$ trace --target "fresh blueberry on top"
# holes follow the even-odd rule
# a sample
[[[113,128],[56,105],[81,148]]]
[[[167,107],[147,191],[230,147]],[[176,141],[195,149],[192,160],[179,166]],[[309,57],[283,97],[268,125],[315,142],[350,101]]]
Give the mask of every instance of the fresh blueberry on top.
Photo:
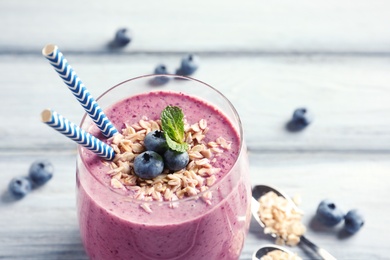
[[[54,172],[54,168],[51,162],[47,160],[38,160],[34,162],[33,162],[29,170],[29,176],[32,181],[34,185],[39,186],[44,184],[52,178]]]
[[[321,201],[317,209],[316,214],[317,219],[323,224],[328,227],[331,227],[336,225],[341,222],[344,218],[344,212],[340,209],[336,205],[332,200],[327,199],[322,201]]]
[[[297,131],[301,130],[306,127],[312,122],[314,117],[313,116],[311,112],[306,108],[298,108],[294,110],[291,121],[289,122],[288,122],[287,126],[288,130],[293,131]]]
[[[164,168],[164,163],[162,157],[157,153],[153,151],[145,151],[137,156],[134,161],[134,170],[136,175],[141,178],[146,179],[151,179],[161,174]]]
[[[155,130],[148,133],[145,137],[144,141],[144,145],[148,151],[153,151],[158,153],[162,155],[166,151],[168,147],[166,141],[165,136],[163,132],[159,130]]]
[[[187,76],[191,75],[198,69],[199,65],[199,59],[196,55],[190,54],[188,55],[187,55],[182,58],[180,68],[177,69],[176,72],[177,75]]]
[[[186,167],[189,161],[189,156],[187,152],[182,152],[182,153],[169,149],[164,153],[164,161],[167,168],[172,171],[177,171],[182,169]]]
[[[353,234],[360,230],[360,229],[364,224],[364,218],[362,214],[358,210],[354,209],[347,212],[347,213],[345,216],[345,225],[344,227],[347,232],[351,234]]]
[[[122,28],[118,30],[115,35],[114,41],[113,43],[114,47],[123,47],[130,43],[131,39],[128,29],[124,28]]]
[[[27,195],[32,189],[32,184],[29,178],[25,177],[14,177],[10,182],[8,188],[9,191],[14,197],[19,199]]]
[[[169,81],[169,77],[165,76],[156,76],[153,80],[152,84],[153,83],[155,85],[161,85],[165,84]],[[154,74],[168,74],[168,72],[166,66],[164,64],[160,64],[155,67]]]

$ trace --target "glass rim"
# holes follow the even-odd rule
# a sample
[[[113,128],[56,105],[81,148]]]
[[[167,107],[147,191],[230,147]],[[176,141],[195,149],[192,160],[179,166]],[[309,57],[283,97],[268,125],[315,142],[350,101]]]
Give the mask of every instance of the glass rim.
[[[218,90],[210,85],[200,80],[191,77],[178,75],[174,74],[148,74],[140,76],[134,77],[123,81],[109,88],[96,98],[96,103],[107,94],[113,90],[129,82],[132,82],[141,79],[154,78],[157,76],[163,76],[187,80],[194,81],[203,85],[209,88],[216,93],[222,97],[232,111],[234,117],[237,121],[238,127],[236,130],[239,136],[239,140],[240,142],[239,146],[238,155],[234,163],[227,173],[213,185],[208,189],[197,194],[192,196],[186,197],[173,201],[146,201],[139,199],[130,197],[122,193],[98,179],[95,175],[91,173],[89,169],[86,167],[88,174],[92,176],[96,181],[104,187],[108,189],[116,194],[121,196],[126,197],[126,202],[141,204],[146,203],[149,205],[168,205],[174,203],[181,203],[189,201],[193,201],[200,198],[207,192],[213,191],[218,188],[218,183],[222,182],[232,174],[232,170],[237,166],[239,159],[242,155],[242,151],[244,147],[244,140],[242,123],[239,115],[237,111],[228,98]],[[82,145],[77,145],[77,149],[78,157],[85,166],[85,159],[81,156],[81,149],[83,149]],[[84,113],[79,126],[82,128],[88,115],[87,113]],[[204,100],[207,104],[212,105],[209,101]],[[226,114],[219,110],[218,109],[221,113]]]

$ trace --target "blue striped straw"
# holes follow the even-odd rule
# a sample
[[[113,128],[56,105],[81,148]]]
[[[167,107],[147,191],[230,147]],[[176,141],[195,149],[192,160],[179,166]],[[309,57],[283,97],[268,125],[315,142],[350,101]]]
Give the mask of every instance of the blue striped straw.
[[[41,53],[46,57],[62,79],[85,110],[86,112],[91,118],[102,132],[105,137],[109,138],[118,133],[117,129],[111,123],[99,106],[95,100],[86,88],[71,66],[70,66],[65,58],[56,45],[49,44],[44,47]]]
[[[107,160],[111,160],[115,157],[115,153],[112,147],[96,138],[82,129],[59,114],[53,110],[45,109],[41,114],[42,121],[64,135],[95,153],[97,155]]]

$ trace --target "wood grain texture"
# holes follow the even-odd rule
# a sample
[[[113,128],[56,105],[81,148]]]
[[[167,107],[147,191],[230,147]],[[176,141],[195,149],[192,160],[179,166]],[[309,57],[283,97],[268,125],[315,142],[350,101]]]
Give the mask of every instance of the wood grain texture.
[[[210,1],[202,0],[189,3],[180,1],[82,1],[70,0],[63,3],[46,0],[17,1],[1,0],[0,5],[0,144],[0,259],[86,259],[78,231],[75,201],[75,167],[76,145],[41,122],[39,113],[45,108],[52,108],[77,124],[83,115],[83,110],[40,52],[47,43],[56,43],[95,98],[109,87],[132,77],[151,73],[157,63],[165,63],[171,72],[175,71],[183,54],[191,52],[198,54],[201,60],[201,66],[194,76],[214,86],[231,100],[241,117],[249,150],[252,185],[263,183],[279,187],[292,195],[299,194],[302,199],[301,208],[305,211],[304,222],[308,228],[308,237],[342,260],[389,259],[390,226],[386,224],[389,216],[390,150],[390,44],[389,17],[390,1],[349,0],[311,1],[307,0],[245,1]],[[323,229],[312,218],[320,199],[331,198],[339,202],[345,211],[358,207],[365,214],[366,224],[358,234],[348,237],[343,234],[341,225],[332,230]],[[38,158],[47,158],[53,162],[56,172],[53,180],[21,201],[14,201],[7,192],[7,184],[12,177],[26,174],[31,163]],[[314,113],[314,122],[302,132],[294,133],[286,131],[285,127],[294,109],[304,105]],[[249,260],[255,248],[274,241],[261,234],[261,230],[252,223],[240,260]],[[106,47],[119,27],[129,27],[134,35],[132,43],[122,50],[110,50]],[[300,248],[291,248],[305,259],[317,259]]]
[[[268,184],[281,188],[292,196],[299,195],[302,199],[301,207],[305,212],[303,222],[308,228],[307,236],[320,246],[324,247],[339,259],[351,260],[380,259],[388,259],[389,249],[385,241],[389,239],[390,227],[384,224],[388,219],[383,207],[388,205],[388,187],[390,164],[388,155],[352,154],[305,153],[301,154],[279,153],[258,154],[250,153],[250,171],[253,184]],[[0,159],[0,169],[2,176],[0,191],[1,195],[0,206],[0,259],[87,259],[83,250],[78,230],[75,208],[75,154],[63,152],[59,153],[26,154],[21,157],[2,155]],[[340,225],[333,229],[324,229],[312,218],[319,201],[325,198],[335,199],[345,211],[356,208],[365,213],[366,224],[359,233],[353,236],[345,236]],[[53,179],[45,186],[33,191],[29,196],[19,201],[13,201],[6,193],[6,183],[14,176],[25,175],[31,162],[42,157],[50,159],[55,166],[56,173]],[[262,234],[262,230],[252,221],[246,244],[240,259],[249,260],[253,251],[261,245],[274,242],[271,238]],[[290,248],[306,259],[315,259],[299,247]]]
[[[134,39],[130,48],[126,48],[126,52],[197,51],[223,52],[227,51],[266,52],[308,52],[389,53],[390,33],[386,25],[390,24],[390,17],[388,13],[390,2],[386,0],[354,0],[335,0],[315,2],[308,0],[290,1],[286,0],[268,1],[263,0],[235,1],[211,1],[203,0],[186,3],[179,1],[126,1],[122,0],[104,1],[84,1],[70,0],[65,3],[47,0],[35,0],[24,2],[9,0],[2,0],[0,4],[1,16],[0,31],[2,32],[0,44],[0,52],[33,52],[47,43],[58,43],[65,51],[86,52],[105,52],[107,44],[114,36],[115,31],[120,27],[127,27],[133,31]]]
[[[77,223],[75,189],[75,154],[69,153],[49,153],[45,152],[41,154],[37,153],[20,156],[6,156],[4,155],[0,157],[0,169],[2,176],[0,191],[1,198],[0,207],[1,212],[0,231],[0,259],[87,259],[82,246]],[[7,184],[13,177],[27,175],[30,164],[34,161],[43,158],[49,158],[52,162],[55,168],[55,175],[51,181],[46,185],[34,191],[27,197],[19,201],[13,199],[7,192]]]
[[[389,155],[356,154],[355,153],[345,154],[322,153],[292,154],[274,153],[276,154],[251,154],[250,158],[252,183],[257,184],[264,183],[278,187],[291,196],[299,196],[301,200],[300,208],[305,212],[303,222],[307,227],[307,237],[319,246],[326,249],[338,259],[358,260],[369,259],[388,259],[389,249],[383,242],[389,239],[390,228],[386,224],[388,217],[383,207],[387,207],[388,188],[390,167]],[[337,201],[338,206],[346,212],[352,209],[358,209],[365,214],[366,222],[361,231],[353,236],[347,236],[343,229],[343,224],[338,225],[334,228],[330,229],[325,228],[315,220],[314,215],[319,202],[326,198]],[[247,248],[255,248],[259,246],[260,241],[273,241],[260,234],[261,230],[255,225],[251,226]],[[300,248],[292,248],[295,252],[309,259],[313,259]]]
[[[230,99],[240,114],[250,151],[332,151],[339,152],[348,151],[390,152],[390,101],[390,64],[386,58],[326,57],[322,56],[308,57],[237,57],[233,56],[225,57],[202,56],[200,69],[194,76],[214,86]],[[1,150],[53,148],[55,146],[63,146],[69,149],[74,149],[72,144],[40,122],[40,112],[46,108],[52,108],[75,123],[79,123],[84,111],[48,62],[42,56],[0,56],[0,69],[3,73],[0,82],[3,92],[0,98],[1,115],[0,120],[7,123],[0,125],[0,139],[3,143]],[[173,73],[178,64],[180,55],[167,56],[141,55],[132,56],[122,55],[76,56],[64,54],[93,96],[97,97],[106,89],[128,78],[151,73],[157,63],[164,62]],[[294,108],[304,106],[312,111],[315,117],[312,125],[300,133],[289,133],[284,127],[290,119]]]

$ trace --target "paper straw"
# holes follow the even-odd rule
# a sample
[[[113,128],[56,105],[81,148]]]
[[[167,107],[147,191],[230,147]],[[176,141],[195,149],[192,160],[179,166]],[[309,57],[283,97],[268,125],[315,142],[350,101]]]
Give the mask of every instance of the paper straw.
[[[65,58],[56,45],[49,44],[44,47],[41,53],[46,57],[62,79],[83,107],[87,113],[106,137],[109,138],[118,133],[117,129],[115,128],[106,116],[95,100],[86,88],[71,66],[70,66]]]
[[[107,160],[111,160],[115,157],[115,153],[112,147],[96,138],[65,118],[53,110],[45,109],[41,114],[42,121],[56,130],[74,141],[90,150],[99,156]]]

